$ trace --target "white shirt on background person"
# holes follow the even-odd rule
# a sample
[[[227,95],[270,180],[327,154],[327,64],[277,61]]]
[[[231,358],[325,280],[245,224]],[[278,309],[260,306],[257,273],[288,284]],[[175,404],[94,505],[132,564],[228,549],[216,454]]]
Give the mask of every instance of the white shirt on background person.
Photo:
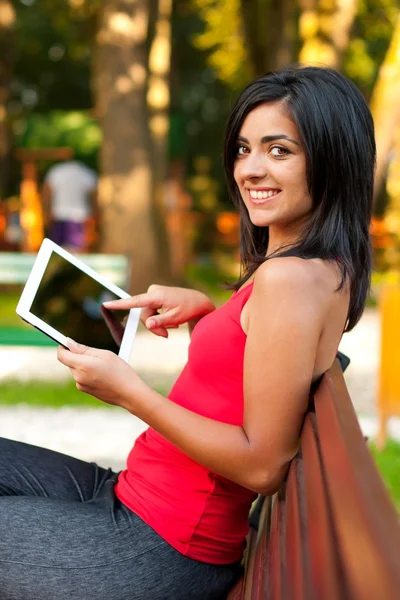
[[[77,161],[67,161],[50,168],[44,180],[49,186],[51,190],[51,212],[54,220],[65,221],[84,222],[91,214],[91,209],[90,194],[96,190],[97,184],[97,177],[96,173],[85,165]]]

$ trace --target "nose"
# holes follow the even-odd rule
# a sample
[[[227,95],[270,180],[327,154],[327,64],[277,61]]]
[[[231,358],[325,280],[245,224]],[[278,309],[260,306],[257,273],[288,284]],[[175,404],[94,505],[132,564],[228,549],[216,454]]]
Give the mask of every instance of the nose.
[[[264,178],[267,173],[267,163],[266,158],[264,153],[256,152],[252,152],[247,155],[246,159],[242,161],[241,166],[241,175],[243,179],[248,180]]]

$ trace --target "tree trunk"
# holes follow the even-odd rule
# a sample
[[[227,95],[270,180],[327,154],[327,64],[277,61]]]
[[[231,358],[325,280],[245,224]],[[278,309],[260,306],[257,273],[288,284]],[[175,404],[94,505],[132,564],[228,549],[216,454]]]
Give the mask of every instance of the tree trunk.
[[[170,276],[176,275],[172,263],[172,246],[175,242],[167,231],[168,225],[166,201],[167,179],[167,166],[170,98],[171,43],[171,30],[172,0],[158,0],[158,11],[149,56],[149,79],[147,97],[149,120],[149,125],[152,143],[152,154],[153,194],[156,209],[154,214],[156,231],[161,246],[170,250],[169,254],[164,254],[169,257],[168,267]]]
[[[299,55],[300,62],[307,64],[323,64],[340,70],[343,60],[343,56],[349,42],[351,31],[357,12],[358,0],[300,0],[299,4],[302,11],[299,24],[300,34],[302,45]]]
[[[0,0],[0,201],[4,199],[6,195],[10,158],[10,148],[11,144],[10,139],[10,133],[7,116],[8,85],[10,80],[12,65],[12,45],[11,40],[13,27],[15,22],[15,12],[9,0]]]
[[[131,256],[132,264],[130,289],[132,293],[144,292],[151,283],[167,280],[169,272],[169,261],[165,235],[160,234],[163,225],[159,205],[154,201],[153,146],[149,125],[149,113],[147,99],[149,80],[149,54],[156,28],[158,9],[158,0],[105,0],[101,11],[94,58],[94,88],[96,96],[96,109],[104,135],[101,151],[101,174],[99,186],[99,203],[102,220],[101,251],[108,253],[125,253]],[[158,160],[165,160],[165,156],[158,155]]]
[[[396,126],[400,125],[400,16],[399,16],[387,54],[380,68],[377,81],[375,85],[371,101],[371,108],[374,119],[377,148],[377,163],[375,183],[375,198],[377,198],[381,190],[385,180],[389,157],[394,141],[394,135],[396,131]]]
[[[294,61],[295,31],[295,15],[296,5],[295,0],[241,0],[241,11],[247,48],[255,76],[260,76],[272,70],[281,68]]]

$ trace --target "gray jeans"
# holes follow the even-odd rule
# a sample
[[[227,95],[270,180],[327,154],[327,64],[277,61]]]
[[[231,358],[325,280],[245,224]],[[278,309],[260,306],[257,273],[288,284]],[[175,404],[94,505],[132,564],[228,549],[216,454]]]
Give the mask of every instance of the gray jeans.
[[[159,535],[117,499],[113,490],[118,475],[112,471],[51,451],[6,439],[0,438],[0,600],[208,600],[224,598],[241,572],[240,565],[210,565],[184,557],[163,540]]]

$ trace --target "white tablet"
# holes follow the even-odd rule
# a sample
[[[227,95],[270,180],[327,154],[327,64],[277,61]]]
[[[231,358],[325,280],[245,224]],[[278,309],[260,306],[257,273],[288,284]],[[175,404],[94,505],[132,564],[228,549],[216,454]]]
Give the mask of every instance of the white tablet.
[[[24,320],[44,333],[57,342],[65,346],[67,337],[85,345],[113,351],[128,363],[140,316],[140,309],[132,309],[128,311],[110,311],[101,304],[108,300],[130,297],[127,293],[103,277],[76,257],[48,239],[44,239],[16,309],[17,314]]]

